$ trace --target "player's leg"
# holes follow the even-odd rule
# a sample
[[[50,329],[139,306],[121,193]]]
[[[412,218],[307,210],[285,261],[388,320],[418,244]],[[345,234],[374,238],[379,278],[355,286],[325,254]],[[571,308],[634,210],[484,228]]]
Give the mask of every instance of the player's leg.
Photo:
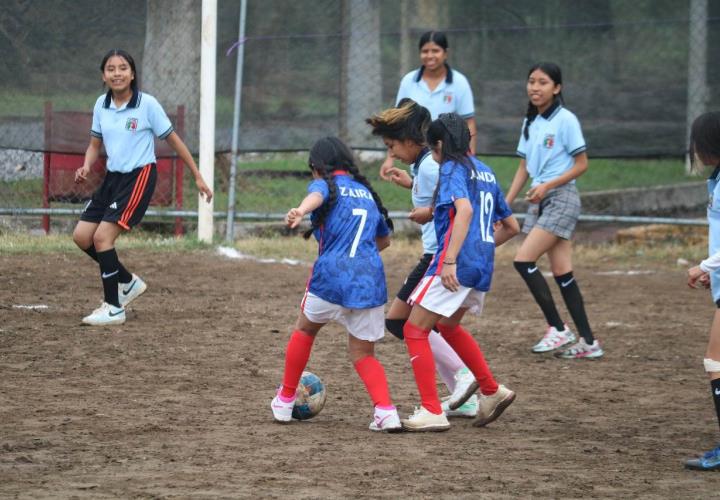
[[[312,321],[301,310],[287,345],[285,353],[285,362],[282,383],[271,403],[274,419],[279,422],[289,422],[292,418],[292,412],[296,396],[296,392],[300,379],[309,359],[315,337],[325,323]]]
[[[531,350],[536,353],[551,351],[575,341],[575,337],[565,326],[558,312],[548,285],[537,265],[537,260],[555,246],[561,238],[537,226],[532,228],[518,250],[514,260],[514,266],[527,285],[536,302],[544,314],[548,327],[543,337]]]
[[[572,269],[572,244],[570,240],[559,239],[558,243],[549,250],[547,254],[550,262],[552,272],[577,331],[580,337],[579,341],[568,348],[554,354],[558,357],[570,359],[592,359],[600,357],[604,354],[599,342],[594,338],[587,316],[582,295]]]
[[[705,355],[704,365],[710,379],[711,394],[713,399],[719,426],[720,424],[720,303],[719,303],[714,315],[710,333],[710,337],[707,349]],[[720,470],[720,445],[705,453],[701,457],[686,461],[685,466],[690,469],[697,470]]]
[[[374,353],[375,343],[384,336],[384,308],[380,306],[371,309],[355,310],[344,309],[342,317],[337,320],[348,329],[348,351],[350,359],[364,384],[374,406],[374,418],[368,428],[373,431],[396,432],[403,429],[396,409],[392,402],[384,368]]]

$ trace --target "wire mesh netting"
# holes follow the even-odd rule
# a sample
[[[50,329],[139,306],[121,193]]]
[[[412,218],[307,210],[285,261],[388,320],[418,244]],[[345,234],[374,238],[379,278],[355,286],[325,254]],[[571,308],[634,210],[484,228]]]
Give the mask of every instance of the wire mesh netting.
[[[218,4],[216,129],[216,152],[227,152],[231,145],[237,49],[243,47],[242,103],[238,147],[243,152],[306,150],[319,136],[339,135],[356,149],[381,149],[382,143],[370,135],[364,118],[394,103],[400,77],[419,65],[417,39],[427,29],[443,29],[449,36],[451,65],[468,77],[474,95],[478,153],[498,155],[513,155],[526,105],[525,78],[532,62],[551,60],[563,67],[565,104],[579,116],[588,142],[590,156],[682,156],[686,151],[687,122],[700,112],[720,106],[720,68],[715,64],[720,38],[720,3],[701,0],[591,0],[507,1],[353,0],[248,0],[244,40],[238,40],[240,0],[221,0]],[[192,151],[197,153],[198,143],[201,8],[194,0],[125,0],[122,23],[111,14],[117,4],[108,0],[8,0],[0,3],[0,83],[0,208],[54,207],[88,198],[62,177],[80,165],[89,137],[89,116],[96,98],[103,92],[99,63],[109,48],[122,47],[135,57],[141,89],[157,97],[179,128]],[[158,206],[193,208],[195,195],[178,200],[178,186],[192,187],[187,177],[181,180],[172,164],[165,176],[167,188]],[[266,183],[256,175],[265,195],[293,184],[295,179]],[[251,166],[238,180],[238,192],[262,166]],[[216,176],[221,197],[227,186],[226,168]],[[159,156],[172,161],[169,148],[159,148]]]

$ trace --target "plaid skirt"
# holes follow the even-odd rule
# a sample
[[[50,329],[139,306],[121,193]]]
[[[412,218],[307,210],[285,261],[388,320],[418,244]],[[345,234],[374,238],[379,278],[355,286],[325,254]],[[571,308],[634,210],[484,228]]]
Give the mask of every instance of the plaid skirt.
[[[580,214],[581,206],[580,197],[575,184],[568,183],[553,189],[549,191],[539,204],[530,204],[522,228],[523,233],[529,233],[532,228],[537,226],[563,239],[568,240],[572,238]]]

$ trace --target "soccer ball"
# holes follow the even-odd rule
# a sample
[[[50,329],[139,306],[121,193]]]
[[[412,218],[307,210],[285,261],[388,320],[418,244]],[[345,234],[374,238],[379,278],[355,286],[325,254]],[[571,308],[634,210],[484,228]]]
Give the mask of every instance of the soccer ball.
[[[324,406],[326,398],[326,392],[324,384],[318,376],[308,371],[303,371],[296,393],[296,399],[292,413],[292,417],[298,420],[306,420],[315,416],[321,411]]]

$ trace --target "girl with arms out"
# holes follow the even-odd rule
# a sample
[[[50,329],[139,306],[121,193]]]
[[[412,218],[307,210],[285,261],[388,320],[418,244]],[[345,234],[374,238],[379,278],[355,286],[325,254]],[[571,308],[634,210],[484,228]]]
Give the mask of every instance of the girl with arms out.
[[[155,98],[139,91],[134,59],[126,52],[115,48],[105,55],[100,66],[103,80],[109,90],[98,98],[94,106],[90,142],[85,155],[83,166],[76,171],[75,182],[84,183],[104,144],[107,155],[107,172],[102,184],[83,211],[73,234],[74,242],[99,264],[104,292],[104,300],[101,306],[83,319],[83,323],[91,325],[105,325],[125,323],[125,306],[145,291],[147,286],[137,275],[131,273],[120,263],[114,245],[118,235],[140,223],[152,197],[157,176],[155,163],[154,136],[165,139],[192,172],[199,190],[208,202],[212,199],[212,192],[202,178],[189,150],[175,132],[165,112]]]
[[[587,170],[588,164],[585,143],[578,118],[563,106],[561,69],[553,63],[541,63],[533,66],[529,71],[526,85],[529,102],[519,141],[517,152],[521,160],[506,198],[508,205],[513,202],[529,178],[533,181],[525,197],[530,205],[522,230],[527,234],[514,259],[514,266],[525,282],[542,311],[548,324],[547,332],[531,350],[535,353],[549,352],[569,345],[565,350],[555,352],[557,357],[575,359],[601,358],[603,350],[591,331],[579,286],[573,273],[571,241],[580,212],[580,199],[574,180]],[[552,271],[568,310],[581,337],[579,341],[561,319],[546,281],[538,268],[537,261],[543,254],[547,254]]]
[[[709,257],[688,271],[688,285],[693,288],[702,286],[711,288],[713,301],[717,305],[710,330],[710,336],[704,360],[704,367],[710,378],[710,388],[718,420],[720,424],[720,112],[710,112],[702,115],[695,120],[691,128],[691,156],[700,160],[703,165],[715,167],[708,180],[709,202],[707,212],[709,227]],[[698,458],[689,460],[685,464],[687,468],[695,470],[720,470],[720,445]]]
[[[405,170],[393,167],[387,172],[391,181],[412,191],[413,210],[410,215],[411,220],[418,222],[418,217],[431,218],[433,196],[437,185],[439,168],[430,151],[425,145],[425,134],[430,123],[430,115],[427,110],[410,99],[402,99],[397,108],[391,108],[366,120],[371,127],[373,135],[382,137],[391,158],[397,159],[410,166],[410,174]],[[443,410],[450,416],[475,416],[477,411],[477,397],[474,393],[477,389],[473,375],[454,351],[437,331],[432,330],[428,337],[439,374],[451,394],[443,403]],[[423,254],[418,263],[407,277],[386,315],[385,328],[398,338],[403,339],[403,328],[411,309],[407,300],[428,268],[438,246],[433,221],[421,223],[422,233]],[[461,405],[457,410],[449,410],[451,404],[454,408]]]
[[[433,216],[438,243],[438,248],[424,276],[409,298],[412,308],[403,332],[422,405],[402,424],[409,431],[442,431],[450,427],[439,401],[435,381],[435,365],[428,339],[431,329],[435,327],[471,371],[480,388],[477,415],[472,425],[484,426],[496,419],[515,399],[515,393],[496,382],[476,341],[460,324],[466,312],[481,313],[485,293],[489,290],[493,272],[495,247],[504,243],[520,230],[505,201],[500,188],[491,169],[467,153],[470,136],[466,123],[457,114],[442,114],[428,128],[427,141],[434,158],[440,165],[439,180],[435,195]]]
[[[363,381],[375,407],[373,422],[369,425],[372,431],[396,432],[402,429],[397,411],[392,403],[383,366],[374,356],[374,344],[384,336],[384,305],[387,299],[384,269],[379,252],[390,244],[391,221],[380,199],[364,176],[359,173],[350,150],[336,137],[327,137],[316,142],[310,150],[309,164],[314,180],[308,185],[308,194],[297,208],[290,209],[286,216],[286,224],[293,229],[299,225],[304,215],[311,213],[312,228],[304,234],[307,239],[313,234],[319,243],[319,253],[301,303],[301,310],[287,346],[282,384],[271,404],[273,415],[277,422],[291,421],[297,386],[308,360],[316,334],[329,321],[333,320],[343,325],[349,333],[348,349],[350,358],[358,374]]]

